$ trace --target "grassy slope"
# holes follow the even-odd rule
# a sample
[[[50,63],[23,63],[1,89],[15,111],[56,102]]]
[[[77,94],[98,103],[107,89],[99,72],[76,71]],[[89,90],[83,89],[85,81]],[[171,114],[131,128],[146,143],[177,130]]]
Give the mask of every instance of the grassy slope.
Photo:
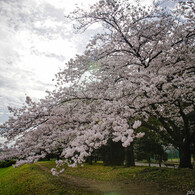
[[[181,169],[183,170],[175,169],[158,168],[136,167],[129,168],[104,166],[100,164],[95,165],[87,165],[83,167],[73,168],[66,168],[65,174],[70,175],[77,177],[81,177],[98,180],[104,181],[131,180],[134,182],[145,182],[143,181],[158,183],[163,189],[166,185],[166,188],[174,191],[176,189],[186,192],[191,189],[195,190],[195,170]],[[85,193],[77,189],[71,189],[61,184],[60,177],[54,177],[49,173],[42,170],[40,168],[36,163],[32,165],[25,165],[15,169],[13,167],[5,168],[0,168],[0,194],[17,194],[19,195],[26,194],[24,195],[33,194],[85,194]],[[55,162],[38,162],[42,165],[50,169],[55,166]]]
[[[66,188],[66,186],[61,185],[61,183],[58,177],[55,177],[48,173],[40,169],[40,167],[35,164],[31,164],[31,165],[26,164],[26,165],[14,169],[13,167],[5,168],[0,168],[0,194],[5,195],[27,195],[38,194],[42,195],[57,194],[83,194],[83,193],[76,190],[77,189],[72,189]]]
[[[66,168],[65,174],[85,178],[98,180],[103,181],[130,180],[134,182],[143,182],[158,183],[164,190],[165,186],[167,190],[176,190],[176,189],[180,191],[186,192],[192,189],[195,190],[195,170],[187,169],[160,168],[156,167],[145,167],[139,166],[135,167],[125,168],[118,166],[114,167],[108,166],[102,166],[102,164],[98,164],[94,165],[87,165],[83,167],[71,168]],[[54,163],[42,162],[42,164],[46,167],[51,168],[56,164]]]

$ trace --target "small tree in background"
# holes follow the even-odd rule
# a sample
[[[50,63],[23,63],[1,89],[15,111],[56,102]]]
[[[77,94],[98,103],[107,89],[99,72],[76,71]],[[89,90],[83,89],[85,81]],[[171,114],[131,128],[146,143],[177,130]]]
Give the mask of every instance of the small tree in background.
[[[148,162],[150,167],[151,162],[151,158],[158,160],[159,164],[160,168],[161,166],[162,161],[167,161],[168,159],[167,152],[166,154],[165,149],[167,144],[165,141],[163,144],[162,140],[156,132],[153,132],[146,128],[142,127],[138,130],[145,132],[145,136],[136,141],[135,149],[136,159],[139,160],[137,161],[146,159]]]

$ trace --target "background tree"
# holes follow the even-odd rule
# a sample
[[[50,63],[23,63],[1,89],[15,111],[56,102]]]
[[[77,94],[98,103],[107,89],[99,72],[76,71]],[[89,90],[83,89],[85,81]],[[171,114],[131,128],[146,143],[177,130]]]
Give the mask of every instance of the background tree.
[[[143,126],[141,127],[139,127],[138,131],[145,132],[145,136],[135,141],[135,149],[136,159],[139,160],[144,160],[144,159],[148,161],[150,167],[151,159],[152,158],[158,160],[160,168],[161,166],[162,161],[166,161],[168,160],[168,156],[166,152],[165,153],[166,147],[169,144],[165,138],[166,137],[161,138],[161,136],[157,133]],[[156,121],[155,120],[150,118],[148,122],[146,123],[151,123],[156,124],[156,129],[157,128],[160,128],[156,123],[159,121],[154,122]]]

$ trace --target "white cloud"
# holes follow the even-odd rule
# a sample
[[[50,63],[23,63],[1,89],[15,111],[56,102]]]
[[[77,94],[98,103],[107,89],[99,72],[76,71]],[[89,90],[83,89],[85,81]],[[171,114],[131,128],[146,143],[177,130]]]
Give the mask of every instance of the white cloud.
[[[70,12],[74,10],[76,6],[77,5],[81,7],[81,6],[85,8],[88,8],[90,4],[91,5],[99,1],[97,0],[73,0],[66,2],[68,1],[62,0],[58,0],[56,1],[50,1],[49,3],[53,6],[58,9],[63,8],[61,7],[65,8],[66,13],[67,12]],[[42,0],[46,2],[48,0]]]

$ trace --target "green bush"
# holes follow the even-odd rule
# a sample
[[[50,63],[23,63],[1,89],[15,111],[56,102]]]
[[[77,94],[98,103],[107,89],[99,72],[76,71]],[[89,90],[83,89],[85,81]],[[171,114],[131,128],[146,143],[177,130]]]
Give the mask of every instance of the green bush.
[[[8,161],[4,161],[0,162],[0,168],[10,167],[11,166],[17,162],[14,160],[6,160]]]

